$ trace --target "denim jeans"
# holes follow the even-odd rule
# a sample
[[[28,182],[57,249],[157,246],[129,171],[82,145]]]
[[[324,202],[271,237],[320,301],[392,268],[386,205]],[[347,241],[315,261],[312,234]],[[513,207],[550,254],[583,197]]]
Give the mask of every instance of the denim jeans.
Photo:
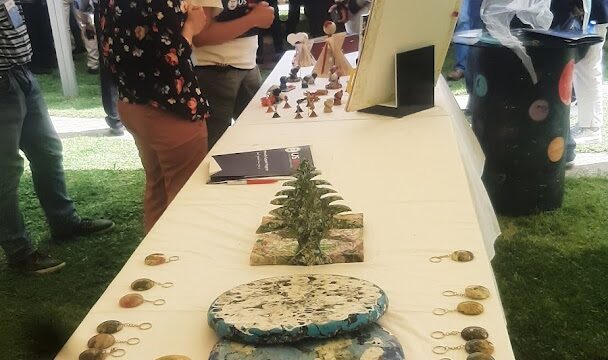
[[[102,103],[107,116],[106,119],[110,127],[115,128],[122,126],[119,115],[117,110],[118,94],[117,86],[113,82],[109,70],[103,60],[103,52],[101,44],[102,33],[100,23],[99,6],[97,2],[94,2],[94,22],[96,30],[96,36],[99,55],[99,66]]]
[[[7,71],[0,71],[0,245],[4,250],[9,263],[19,262],[34,251],[33,246],[26,232],[22,214],[20,210],[18,192],[20,180],[24,170],[24,161],[19,152],[20,148],[29,160],[35,191],[49,223],[52,233],[65,232],[80,221],[74,207],[74,203],[67,195],[62,162],[62,144],[50,120],[47,108],[35,77],[26,67],[15,67]]]
[[[480,13],[481,4],[482,0],[462,0],[458,21],[456,28],[456,32],[461,31],[477,29],[482,28],[482,23]],[[465,71],[469,52],[469,46],[463,45],[455,45],[455,51],[456,63],[455,68]]]

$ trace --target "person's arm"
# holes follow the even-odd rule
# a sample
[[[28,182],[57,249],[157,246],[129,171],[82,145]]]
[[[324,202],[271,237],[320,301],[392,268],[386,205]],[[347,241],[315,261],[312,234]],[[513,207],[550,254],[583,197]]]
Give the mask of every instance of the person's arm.
[[[186,6],[187,12],[186,19],[182,27],[182,19],[180,7],[181,2],[175,1],[173,7],[168,6],[166,1],[153,1],[152,10],[153,21],[149,34],[152,39],[153,47],[148,50],[154,50],[154,70],[158,72],[158,82],[161,86],[153,89],[151,93],[156,105],[192,120],[200,119],[206,111],[206,102],[202,97],[190,58],[192,51],[191,45],[192,37],[203,29],[206,21],[203,8],[194,6]]]
[[[237,38],[241,35],[253,28],[269,28],[274,20],[274,10],[266,1],[253,5],[251,11],[246,15],[240,18],[234,20],[223,22],[218,22],[213,19],[209,20],[209,25],[202,31],[193,38],[193,42],[194,46],[213,45],[218,45]]]

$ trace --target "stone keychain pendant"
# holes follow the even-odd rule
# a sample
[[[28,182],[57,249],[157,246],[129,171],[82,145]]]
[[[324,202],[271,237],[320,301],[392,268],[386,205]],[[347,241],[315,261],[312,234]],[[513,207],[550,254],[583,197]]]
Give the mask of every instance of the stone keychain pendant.
[[[465,288],[464,294],[453,291],[444,291],[442,294],[447,297],[451,297],[455,296],[464,297],[475,300],[482,300],[486,299],[490,297],[490,291],[486,287],[479,285],[470,285]]]
[[[120,357],[124,356],[127,352],[123,349],[119,349],[113,348],[108,352],[98,349],[88,349],[82,352],[79,356],[79,360],[104,360],[109,356],[116,357]]]
[[[475,339],[480,340],[486,340],[489,336],[488,332],[484,328],[475,326],[471,326],[467,327],[460,331],[451,331],[447,332],[437,331],[431,333],[431,337],[435,339],[442,339],[448,336],[459,335],[466,341]]]
[[[145,264],[151,266],[155,266],[179,260],[179,256],[172,256],[167,258],[164,254],[160,253],[155,253],[148,255],[145,259]]]
[[[164,288],[168,288],[172,287],[175,283],[169,282],[161,283],[153,281],[153,280],[145,278],[141,278],[134,281],[131,285],[131,289],[135,291],[145,291],[150,289],[156,285],[158,285]]]
[[[479,353],[489,355],[493,354],[494,350],[494,345],[486,339],[482,340],[476,339],[467,341],[464,345],[454,346],[443,346],[445,345],[437,346],[433,347],[433,353],[438,354],[445,354],[450,351],[464,349],[467,353],[472,354]]]
[[[458,312],[467,315],[479,315],[484,312],[484,308],[482,304],[475,301],[465,301],[458,304],[456,309],[450,310],[442,308],[437,308],[433,310],[433,314],[438,315],[444,315],[451,312]]]
[[[474,259],[474,255],[471,251],[465,250],[457,250],[448,255],[436,256],[431,257],[429,260],[434,263],[438,263],[443,261],[442,260],[445,258],[450,258],[454,261],[459,262],[468,262],[473,260]]]
[[[149,300],[144,299],[142,295],[133,293],[123,296],[119,301],[119,305],[124,308],[132,308],[137,307],[141,305],[145,302],[151,303],[158,306],[163,305],[167,302],[163,299]]]
[[[90,338],[87,343],[87,347],[93,349],[98,349],[103,350],[111,347],[116,344],[136,345],[140,343],[140,338],[130,338],[125,341],[117,341],[113,335],[109,334],[99,334]]]
[[[107,320],[98,325],[96,329],[98,333],[103,334],[114,334],[122,330],[124,327],[137,328],[141,330],[148,330],[152,328],[152,323],[131,324],[133,323],[122,323],[116,320]]]

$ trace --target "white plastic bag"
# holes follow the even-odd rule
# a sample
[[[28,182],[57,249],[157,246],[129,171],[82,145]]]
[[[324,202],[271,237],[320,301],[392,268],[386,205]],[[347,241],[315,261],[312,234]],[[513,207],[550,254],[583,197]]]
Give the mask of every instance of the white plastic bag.
[[[514,16],[517,16],[522,22],[531,26],[536,29],[541,29],[545,30],[549,28],[553,19],[553,15],[550,10],[551,0],[484,0],[481,7],[481,17],[485,24],[490,35],[497,39],[502,45],[512,49],[521,60],[528,71],[534,84],[538,83],[538,79],[531,60],[520,40],[511,34],[510,28],[510,24]]]

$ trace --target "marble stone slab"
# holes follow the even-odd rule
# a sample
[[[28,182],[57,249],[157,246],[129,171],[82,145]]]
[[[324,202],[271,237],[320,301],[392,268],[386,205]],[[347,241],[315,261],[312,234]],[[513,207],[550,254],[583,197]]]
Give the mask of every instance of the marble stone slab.
[[[239,343],[228,340],[223,340],[217,343],[210,353],[209,360],[342,360],[405,360],[404,353],[398,339],[377,324],[373,324],[364,329],[329,339],[311,339],[291,344],[269,345],[252,345]]]
[[[325,254],[331,261],[331,263],[340,263],[363,262],[364,258],[363,237],[363,214],[359,213],[355,214],[340,214],[333,216],[338,222],[339,227],[328,230],[327,237],[321,240],[321,248]],[[283,237],[281,231],[273,231],[265,233],[258,234],[250,258],[250,265],[254,266],[265,265],[289,265],[292,258],[296,253],[298,246],[298,241],[294,238]],[[262,225],[270,224],[276,219],[272,216],[264,216],[262,219]]]
[[[388,306],[388,299],[383,290],[368,281],[339,275],[313,274],[306,275],[300,274],[263,279],[233,288],[218,297],[211,305],[208,312],[208,323],[220,337],[240,342],[256,344],[273,344],[294,342],[312,338],[330,338],[340,334],[355,331],[377,321],[384,313]]]

